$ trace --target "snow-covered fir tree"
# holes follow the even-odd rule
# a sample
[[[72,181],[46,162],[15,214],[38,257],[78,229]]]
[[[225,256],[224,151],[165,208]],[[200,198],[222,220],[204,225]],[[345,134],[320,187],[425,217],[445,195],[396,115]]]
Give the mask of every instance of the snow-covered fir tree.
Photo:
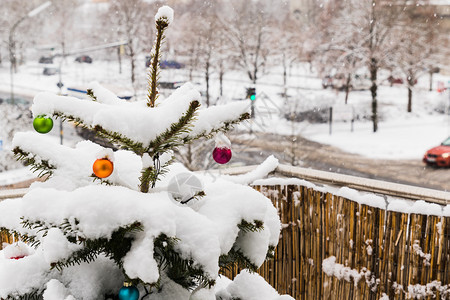
[[[227,131],[235,124],[248,118],[249,103],[241,102],[200,109],[200,94],[188,82],[166,99],[158,98],[158,83],[159,63],[165,30],[173,20],[173,10],[164,5],[155,16],[157,33],[148,80],[148,98],[142,101],[128,102],[120,99],[97,83],[92,83],[88,90],[89,100],[43,93],[36,95],[32,108],[36,132],[17,133],[13,140],[14,154],[34,169],[50,177],[47,181],[33,184],[24,198],[0,201],[0,229],[21,241],[5,246],[0,252],[0,299],[86,300],[105,299],[242,299],[293,299],[289,296],[281,296],[259,276],[253,273],[273,253],[278,241],[281,227],[277,211],[268,198],[249,187],[211,176],[190,173],[184,166],[173,162],[173,150],[201,138],[212,138]],[[54,118],[60,118],[92,131],[114,144],[118,150],[114,151],[89,141],[82,141],[72,148],[57,144],[54,140],[44,134],[51,129]],[[232,282],[219,276],[219,270],[235,264],[245,269]]]

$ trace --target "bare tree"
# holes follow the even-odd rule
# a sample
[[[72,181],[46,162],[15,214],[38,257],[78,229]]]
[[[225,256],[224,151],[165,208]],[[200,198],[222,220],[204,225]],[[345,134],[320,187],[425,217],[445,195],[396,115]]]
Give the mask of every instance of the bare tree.
[[[350,66],[352,61],[360,60],[368,69],[371,83],[370,89],[372,101],[372,112],[373,132],[378,131],[378,104],[377,100],[378,82],[378,72],[392,57],[395,46],[392,42],[393,40],[389,38],[399,24],[399,19],[403,13],[406,1],[387,1],[375,0],[367,1],[349,0],[336,8],[341,10],[335,22],[342,25],[334,28],[329,37],[339,39],[339,37],[349,34],[356,43],[347,43],[344,38],[342,43],[334,43],[337,48],[344,53],[349,53],[345,56],[348,60]]]
[[[128,43],[125,47],[127,56],[129,56],[131,65],[131,72],[130,76],[133,87],[136,88],[136,62],[137,56],[143,52],[147,48],[145,41],[148,41],[148,28],[153,27],[154,19],[149,16],[148,11],[154,10],[154,7],[146,1],[142,0],[112,0],[109,5],[109,9],[107,13],[107,20],[105,25],[108,29],[113,27],[113,37],[118,40],[124,40]]]
[[[282,73],[283,79],[283,93],[286,98],[287,95],[287,90],[288,72],[295,62],[300,61],[305,55],[304,50],[305,50],[303,45],[305,41],[306,33],[304,29],[305,28],[301,22],[285,15],[281,19],[277,20],[274,26],[270,37],[274,52],[272,59],[277,65],[281,65],[283,69]]]
[[[0,23],[3,29],[1,38],[3,43],[8,48],[10,65],[12,72],[17,72],[17,66],[19,62],[24,60],[23,49],[35,40],[36,32],[41,26],[41,19],[34,17],[31,19],[27,14],[44,2],[44,1],[9,0],[8,0],[2,0],[2,10],[6,13],[0,14]]]
[[[333,76],[342,77],[343,83],[339,88],[343,87],[345,91],[345,104],[347,104],[350,90],[353,84],[353,79],[356,72],[365,65],[364,57],[364,52],[361,52],[361,48],[364,41],[361,41],[361,37],[354,19],[347,17],[348,9],[339,2],[328,8],[327,18],[323,19],[321,24],[322,28],[320,34],[320,39],[321,43],[315,48],[314,59],[315,63],[318,67],[320,73],[323,77],[328,76]],[[333,17],[330,16],[333,12]]]
[[[265,64],[271,48],[269,29],[272,21],[271,8],[266,6],[262,1],[258,2],[254,1],[229,1],[222,6],[223,12],[221,15],[221,21],[226,31],[228,39],[235,51],[235,59],[240,68],[245,71],[253,84],[256,83]]]
[[[52,17],[51,22],[47,22],[45,30],[46,38],[56,42],[61,48],[61,53],[63,57],[66,54],[68,46],[70,48],[76,39],[74,37],[75,33],[73,29],[76,20],[76,16],[75,12],[79,5],[79,2],[76,0],[60,0],[58,1],[54,1],[53,5],[49,7],[49,13]]]
[[[427,73],[430,66],[435,66],[439,64],[440,57],[437,50],[440,48],[435,39],[436,31],[438,28],[438,19],[434,12],[415,6],[408,6],[402,19],[402,27],[396,29],[396,34],[391,37],[396,41],[397,45],[396,51],[393,55],[393,62],[406,78],[406,84],[408,92],[407,112],[412,112],[412,100],[414,87],[419,77]]]

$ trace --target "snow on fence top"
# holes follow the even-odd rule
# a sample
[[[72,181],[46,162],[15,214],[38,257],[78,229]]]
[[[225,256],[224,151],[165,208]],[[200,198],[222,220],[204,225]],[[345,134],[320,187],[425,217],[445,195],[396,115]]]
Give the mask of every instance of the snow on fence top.
[[[303,186],[326,193],[330,193],[356,202],[362,204],[387,210],[410,214],[434,215],[439,216],[450,216],[450,193],[442,191],[423,188],[381,181],[358,177],[302,168],[283,165],[278,165],[276,172],[283,175],[295,176],[299,178],[271,178],[256,180],[251,185],[298,185]],[[309,180],[328,184],[330,186],[318,186],[310,182]],[[340,185],[340,189],[335,187]]]

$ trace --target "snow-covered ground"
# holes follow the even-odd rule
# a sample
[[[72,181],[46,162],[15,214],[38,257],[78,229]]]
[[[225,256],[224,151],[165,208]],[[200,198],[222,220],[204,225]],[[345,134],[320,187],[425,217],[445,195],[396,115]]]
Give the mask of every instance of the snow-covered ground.
[[[330,123],[291,122],[283,118],[279,118],[274,112],[264,115],[259,123],[262,127],[254,126],[258,129],[280,134],[295,135],[299,134],[311,140],[334,146],[348,152],[372,158],[400,160],[405,159],[415,159],[420,160],[427,149],[438,145],[450,135],[450,115],[440,112],[448,110],[449,98],[448,92],[440,93],[434,91],[430,92],[419,88],[415,91],[413,101],[413,112],[406,113],[407,93],[405,87],[396,87],[380,86],[378,100],[379,118],[378,131],[373,133],[373,122],[369,119],[371,114],[371,100],[369,91],[355,91],[350,93],[348,104],[344,104],[344,93],[330,95],[328,91],[321,91],[305,93],[302,91],[299,98],[308,102],[313,102],[315,96],[320,95],[327,100],[322,108],[324,117],[329,115],[329,106],[333,107],[333,120],[330,128]],[[264,99],[265,103],[258,106],[259,110],[263,111],[268,101]],[[352,115],[355,119],[352,125]]]
[[[270,70],[270,74],[263,74],[256,85],[257,97],[255,104],[256,119],[239,128],[246,129],[250,127],[255,131],[263,131],[286,135],[300,135],[318,142],[333,145],[346,151],[371,158],[420,160],[426,150],[439,144],[450,135],[450,117],[447,113],[450,102],[449,92],[428,91],[428,76],[421,77],[413,95],[413,113],[406,113],[407,93],[406,87],[397,85],[392,87],[382,82],[378,90],[379,122],[379,130],[374,134],[370,120],[371,110],[371,99],[369,91],[351,91],[347,105],[344,104],[344,93],[322,88],[320,78],[304,63],[290,69],[287,86],[287,100],[281,94],[284,90],[283,85],[282,70],[275,67]],[[67,92],[67,87],[83,88],[91,81],[98,81],[106,87],[113,88],[115,92],[134,94],[129,77],[129,62],[123,59],[121,75],[117,62],[96,60],[91,64],[75,63],[73,57],[67,57],[63,64],[61,80],[64,84],[63,92]],[[42,75],[43,65],[35,62],[31,62],[21,66],[18,73],[14,75],[15,93],[30,97],[41,91],[59,92],[56,84],[60,79],[59,75],[48,76]],[[245,88],[251,86],[245,74],[236,71],[225,74],[223,97],[219,97],[219,84],[215,73],[210,85],[211,103],[217,105],[245,98]],[[288,121],[285,116],[294,111],[307,111],[309,115],[318,114],[327,119],[329,107],[333,107],[333,121],[330,135],[330,127],[329,123],[295,122]],[[187,81],[188,70],[162,70],[161,81]],[[3,64],[0,68],[0,94],[8,95],[10,83],[9,68]],[[138,89],[135,93],[140,97],[145,97],[144,92],[140,92],[139,87],[146,85],[145,57],[138,59]],[[202,77],[202,72],[194,73],[194,83],[204,95],[206,85]],[[68,134],[73,130],[66,126],[67,136],[64,143],[76,143],[77,137],[73,134]],[[439,80],[447,86],[450,77],[437,74],[434,78],[434,88]],[[3,135],[0,127],[0,136],[3,140],[3,151],[9,151],[10,140]],[[60,132],[56,123],[52,133],[57,139]],[[0,104],[0,114],[5,111]],[[351,123],[352,116],[356,120]]]

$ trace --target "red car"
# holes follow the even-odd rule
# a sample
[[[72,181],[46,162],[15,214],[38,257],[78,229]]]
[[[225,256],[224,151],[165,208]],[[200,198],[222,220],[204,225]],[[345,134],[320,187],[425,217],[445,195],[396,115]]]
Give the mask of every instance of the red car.
[[[427,164],[429,166],[437,166],[439,167],[450,166],[450,137],[449,137],[439,146],[435,147],[431,149],[426,152],[423,158],[423,162]]]

